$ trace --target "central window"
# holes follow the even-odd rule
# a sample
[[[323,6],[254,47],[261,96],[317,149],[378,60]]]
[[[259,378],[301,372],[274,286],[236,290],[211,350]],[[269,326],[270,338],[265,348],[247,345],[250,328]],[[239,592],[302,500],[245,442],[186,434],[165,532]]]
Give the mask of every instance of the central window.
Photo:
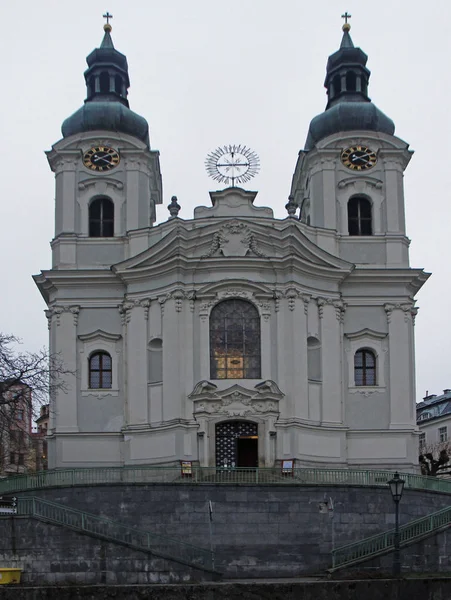
[[[249,302],[242,300],[226,300],[215,306],[210,314],[210,375],[212,379],[259,379],[261,375],[260,326],[260,319],[257,309]]]

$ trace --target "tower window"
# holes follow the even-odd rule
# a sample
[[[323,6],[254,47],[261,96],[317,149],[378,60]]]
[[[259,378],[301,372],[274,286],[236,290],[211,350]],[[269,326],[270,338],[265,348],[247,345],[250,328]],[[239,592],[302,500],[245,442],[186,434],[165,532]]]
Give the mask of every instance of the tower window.
[[[103,198],[98,198],[92,201],[89,207],[89,237],[110,237],[114,236],[114,204],[109,198],[101,197]]]
[[[349,91],[356,91],[356,75],[354,71],[348,71],[346,75],[346,90]]]
[[[366,198],[362,197],[353,197],[348,202],[348,225],[349,235],[356,236],[365,236],[372,235],[372,209],[370,201]]]
[[[89,388],[94,389],[108,389],[112,387],[112,363],[111,356],[105,352],[95,352],[89,359]]]
[[[366,349],[360,349],[355,353],[354,360],[354,370],[355,386],[376,386],[376,357],[373,351]]]
[[[220,303],[213,308],[210,318],[210,362],[212,379],[259,379],[261,375],[260,322],[260,318],[257,310],[251,303],[241,300],[227,300]]]
[[[115,78],[115,91],[118,95],[122,95],[122,77],[121,79],[120,75],[116,75]]]
[[[332,81],[333,86],[334,90],[334,94],[335,96],[339,94],[341,91],[341,76],[337,74],[338,75],[335,75]]]
[[[102,72],[100,75],[99,79],[100,87],[100,93],[109,93],[110,89],[110,77],[108,73],[109,72]]]

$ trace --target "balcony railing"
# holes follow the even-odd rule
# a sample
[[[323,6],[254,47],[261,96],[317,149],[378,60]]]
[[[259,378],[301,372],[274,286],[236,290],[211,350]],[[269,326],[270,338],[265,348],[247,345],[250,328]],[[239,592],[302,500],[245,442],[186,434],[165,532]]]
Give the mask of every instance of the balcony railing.
[[[50,470],[32,474],[13,476],[0,480],[0,495],[48,488],[61,487],[125,484],[162,484],[195,485],[216,484],[271,485],[324,486],[333,485],[386,487],[388,480],[392,478],[394,472],[382,470],[357,470],[335,469],[295,468],[292,472],[284,474],[279,468],[225,468],[192,466],[190,474],[182,473],[180,467],[138,466],[125,466],[123,467],[105,467]],[[405,488],[451,493],[451,480],[429,477],[402,472],[401,476],[405,481]]]

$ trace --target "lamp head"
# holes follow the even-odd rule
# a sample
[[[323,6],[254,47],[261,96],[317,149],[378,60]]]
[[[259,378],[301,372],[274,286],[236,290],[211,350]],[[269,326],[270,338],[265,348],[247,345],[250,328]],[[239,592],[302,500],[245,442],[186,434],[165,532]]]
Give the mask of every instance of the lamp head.
[[[400,478],[398,472],[395,472],[394,477],[390,480],[388,482],[393,499],[397,504],[401,499],[403,492],[405,481]]]

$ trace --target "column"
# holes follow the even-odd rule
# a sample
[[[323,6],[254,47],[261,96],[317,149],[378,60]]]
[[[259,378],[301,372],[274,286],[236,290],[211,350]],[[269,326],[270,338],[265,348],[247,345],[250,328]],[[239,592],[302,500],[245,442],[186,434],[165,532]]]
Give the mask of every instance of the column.
[[[390,429],[405,428],[412,429],[415,425],[415,420],[411,408],[414,396],[413,381],[414,366],[412,362],[413,358],[413,327],[412,316],[413,306],[410,302],[405,304],[385,304],[384,306],[387,316],[389,335],[389,378],[390,400]]]
[[[61,362],[61,368],[64,372],[55,380],[54,401],[54,426],[57,433],[71,433],[78,432],[77,395],[77,329],[79,306],[55,306],[50,309],[52,314],[51,321],[51,337],[53,342],[51,346],[51,354],[55,356],[56,360]]]
[[[147,362],[147,322],[150,300],[127,300],[123,305],[126,312],[126,320],[127,324],[126,333],[127,386],[128,424],[132,427],[142,426],[148,423]]]
[[[341,317],[344,306],[340,300],[334,301],[330,299],[318,298],[317,301],[321,332],[322,364],[323,389],[322,398],[322,423],[325,424],[337,425],[342,423],[342,350]]]

